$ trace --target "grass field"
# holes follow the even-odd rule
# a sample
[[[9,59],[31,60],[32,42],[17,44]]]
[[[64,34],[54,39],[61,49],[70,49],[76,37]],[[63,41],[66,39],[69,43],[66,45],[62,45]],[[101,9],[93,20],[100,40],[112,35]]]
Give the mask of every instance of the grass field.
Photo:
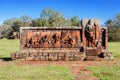
[[[120,58],[120,42],[109,42],[108,47],[108,51],[112,52],[114,56],[114,57],[119,58]]]
[[[3,39],[1,40],[0,41],[0,55],[2,58],[6,57],[10,57],[10,54],[13,52],[21,50],[20,49],[19,44],[19,40],[11,40]]]
[[[43,66],[45,67],[41,66],[18,66],[11,65],[7,66],[0,66],[0,80],[73,80],[73,78],[72,74],[71,74],[69,69],[67,67],[59,66]]]
[[[8,62],[6,67],[6,65],[0,65],[0,80],[73,80],[73,76],[70,71],[70,69],[64,66],[53,66],[55,65],[46,66],[42,67],[44,66],[39,67],[41,66],[16,66],[13,64],[9,64]],[[19,45],[19,40],[10,40],[2,39],[4,40],[0,40],[0,57],[2,58],[6,58],[11,56],[9,55],[13,52],[19,51],[20,50]]]
[[[117,64],[111,66],[106,64],[107,65],[101,66],[97,66],[89,67],[89,71],[90,69],[93,73],[93,75],[98,77],[102,80],[120,80],[120,59],[117,63]],[[120,58],[120,42],[109,42],[108,46],[109,48],[108,52],[109,51],[112,52],[114,56],[114,58]]]
[[[103,66],[101,66],[97,67],[99,66],[89,67],[89,71],[90,69],[92,71],[94,76],[96,76],[100,78],[100,80],[120,80],[120,63],[117,64],[119,65],[107,66],[109,65]]]
[[[69,68],[62,66],[53,66],[53,65],[41,67],[35,66],[16,66],[13,64],[8,64],[7,66],[5,65],[0,65],[0,80],[73,80],[73,76],[71,74]],[[110,66],[106,64],[107,65],[102,65],[98,67],[98,66],[89,67],[88,69],[92,71],[93,73],[93,75],[100,77],[101,80],[120,80],[120,62],[118,62],[117,65]],[[0,56],[1,58],[10,57],[10,54],[13,52],[21,50],[19,48],[19,40],[10,40],[2,39],[4,40],[0,40]],[[109,42],[109,51],[113,52],[114,57],[116,58],[120,58],[120,49],[119,51],[120,46],[120,42]]]

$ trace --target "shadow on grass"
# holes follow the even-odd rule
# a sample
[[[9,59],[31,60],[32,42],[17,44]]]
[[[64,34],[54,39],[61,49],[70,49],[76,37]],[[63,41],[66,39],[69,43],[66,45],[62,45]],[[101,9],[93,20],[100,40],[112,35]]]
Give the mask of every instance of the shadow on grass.
[[[0,60],[5,61],[11,61],[13,60],[9,57],[2,57],[4,58],[0,58]]]

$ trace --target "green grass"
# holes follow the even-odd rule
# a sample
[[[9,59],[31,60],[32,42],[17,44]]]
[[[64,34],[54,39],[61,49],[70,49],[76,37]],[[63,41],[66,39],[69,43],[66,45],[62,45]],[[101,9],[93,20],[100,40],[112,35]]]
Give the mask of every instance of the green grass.
[[[120,42],[109,42],[108,47],[108,51],[112,52],[114,57],[119,58],[120,58]]]
[[[21,50],[20,49],[19,44],[19,40],[11,40],[3,39],[1,40],[0,41],[0,56],[4,58],[5,57],[10,57],[10,54],[13,52]]]
[[[11,64],[7,63],[7,65],[1,65],[0,63],[0,80],[73,80],[73,75],[71,74],[70,69],[64,66],[55,66],[51,65],[47,66],[14,66],[16,65],[9,63]],[[0,40],[0,56],[1,58],[10,57],[10,54],[13,52],[18,51],[20,50],[19,45],[19,40],[11,40],[4,39]],[[15,60],[14,62],[16,62]]]
[[[100,80],[120,80],[120,59],[119,61],[118,59],[117,64],[115,64],[111,66],[110,67],[107,63],[110,61],[107,62],[106,60],[106,65],[102,66],[97,66],[89,67],[88,69],[92,71],[94,76],[96,76],[100,78]],[[109,42],[108,47],[109,47],[108,51],[112,52],[114,57],[116,58],[120,58],[120,42]]]
[[[41,66],[18,66],[11,65],[7,66],[0,66],[0,80],[73,80],[73,78],[72,74],[71,74],[69,69],[67,67],[59,66],[43,66],[45,67]]]
[[[97,67],[99,66],[95,67],[89,67],[89,71],[90,69],[92,71],[94,76],[96,76],[100,78],[100,80],[120,80],[120,64],[117,66],[103,66]]]
[[[0,66],[0,80],[72,80],[73,78],[73,76],[71,74],[69,69],[65,67],[55,66],[46,66],[42,67],[32,66],[21,66],[10,65],[6,66]],[[103,66],[96,67],[92,66],[94,67],[89,67],[89,68],[93,73],[96,76],[100,77],[101,80],[120,80],[120,59],[117,64],[118,65],[108,66],[107,64]],[[19,40],[10,40],[2,39],[4,40],[0,40],[0,57],[4,58],[5,57],[10,57],[10,55],[12,52],[19,51]],[[115,58],[120,58],[120,49],[119,51],[120,46],[120,42],[109,42],[108,44],[109,50],[111,53],[112,51]]]

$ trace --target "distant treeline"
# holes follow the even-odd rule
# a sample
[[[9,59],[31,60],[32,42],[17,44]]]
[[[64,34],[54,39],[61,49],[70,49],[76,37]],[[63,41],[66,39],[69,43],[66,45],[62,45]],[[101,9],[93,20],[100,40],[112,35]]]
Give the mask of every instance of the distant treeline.
[[[37,27],[35,26],[42,27],[44,26],[49,27],[63,27],[74,26],[81,27],[81,23],[80,19],[76,16],[74,16],[70,18],[65,17],[61,12],[51,9],[45,8],[47,9],[45,9],[40,13],[40,17],[35,19],[27,15],[25,15],[19,18],[14,18],[8,19],[3,22],[2,27],[0,27],[0,38],[19,38],[19,28],[22,27],[28,27],[26,26]],[[109,41],[120,41],[120,14],[119,14],[113,19],[109,19],[111,20],[106,21],[106,26],[108,27],[109,31]]]
[[[108,28],[108,40],[111,41],[120,41],[120,14],[116,15],[115,18],[111,19],[110,18],[107,22],[106,20],[106,23],[105,23]]]
[[[47,26],[45,27],[61,27],[72,26],[76,26],[80,27],[81,26],[79,18],[76,16],[71,17],[73,18],[66,18],[63,14],[58,11],[51,9],[46,9],[48,8],[44,9],[41,13],[39,18],[35,19],[34,19],[31,17],[27,15],[25,15],[19,18],[14,18],[8,19],[4,21],[2,27],[0,27],[0,38],[14,38],[15,34],[14,36],[13,33],[16,34],[17,34],[18,31],[19,33],[19,29],[21,26],[24,27],[30,26],[34,27],[38,26],[39,27]]]

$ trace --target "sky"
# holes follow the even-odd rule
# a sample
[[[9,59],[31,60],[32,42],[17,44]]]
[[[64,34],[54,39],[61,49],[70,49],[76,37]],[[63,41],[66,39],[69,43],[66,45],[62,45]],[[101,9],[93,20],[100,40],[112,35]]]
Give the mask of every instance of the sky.
[[[40,17],[40,13],[41,13],[43,9],[47,8],[51,8],[55,10],[60,11],[66,18],[70,18],[74,16],[78,16],[79,19],[86,18],[99,18],[101,20],[101,24],[103,24],[109,19],[111,19],[115,17],[115,15],[119,14],[120,12],[120,0],[0,0],[0,23],[1,25],[4,21],[5,20],[16,17],[20,17],[24,15],[28,15],[33,18],[38,18]]]

